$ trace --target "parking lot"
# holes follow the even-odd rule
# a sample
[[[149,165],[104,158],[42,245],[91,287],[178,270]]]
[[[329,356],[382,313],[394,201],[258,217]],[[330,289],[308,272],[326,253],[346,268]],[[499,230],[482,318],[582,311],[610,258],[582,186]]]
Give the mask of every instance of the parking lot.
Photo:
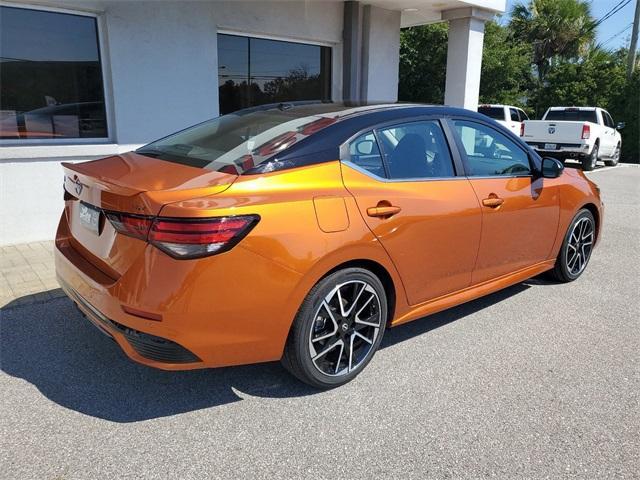
[[[640,167],[623,164],[615,168],[602,168],[588,175],[601,186],[606,210],[603,237],[585,274],[575,283],[560,285],[536,278],[492,295],[387,332],[381,350],[360,377],[345,387],[325,392],[314,391],[291,378],[277,363],[204,371],[167,373],[134,364],[80,315],[68,299],[42,296],[32,303],[18,299],[1,309],[0,436],[0,477],[8,479],[171,478],[540,478],[640,478]]]

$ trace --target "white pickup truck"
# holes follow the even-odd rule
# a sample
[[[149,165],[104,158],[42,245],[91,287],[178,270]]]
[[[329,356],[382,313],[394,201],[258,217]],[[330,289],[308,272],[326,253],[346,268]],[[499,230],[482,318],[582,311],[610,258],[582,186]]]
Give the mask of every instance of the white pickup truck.
[[[525,120],[522,135],[524,141],[531,146],[543,156],[549,156],[557,158],[563,161],[569,158],[577,159],[581,162],[583,170],[593,170],[599,158],[609,165],[617,165],[620,155],[621,137],[618,131],[624,127],[624,123],[615,124],[609,113],[598,107],[550,107],[541,120]]]
[[[478,108],[478,112],[490,117],[510,130],[516,135],[521,136],[523,123],[521,123],[530,118],[527,115],[521,108],[509,105],[495,104],[489,104],[487,105],[480,105]]]

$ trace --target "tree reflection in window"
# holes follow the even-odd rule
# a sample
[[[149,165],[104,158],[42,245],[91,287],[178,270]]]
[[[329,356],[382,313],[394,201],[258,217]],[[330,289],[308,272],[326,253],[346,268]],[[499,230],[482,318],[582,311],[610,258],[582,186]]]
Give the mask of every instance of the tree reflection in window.
[[[218,38],[219,92],[220,114],[226,114],[239,109],[263,104],[301,100],[330,100],[330,88],[331,52],[330,48],[313,45],[220,34]]]

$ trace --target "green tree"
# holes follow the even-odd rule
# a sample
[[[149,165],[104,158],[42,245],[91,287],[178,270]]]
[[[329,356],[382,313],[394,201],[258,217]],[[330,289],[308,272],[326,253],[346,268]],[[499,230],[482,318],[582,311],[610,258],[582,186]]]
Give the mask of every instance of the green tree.
[[[560,59],[575,59],[585,52],[595,39],[595,30],[597,25],[590,12],[590,3],[584,0],[531,0],[528,4],[518,3],[513,7],[509,26],[513,33],[515,39],[521,42],[529,43],[532,47],[532,62],[536,67],[539,81],[543,82],[549,69],[554,62]]]
[[[530,91],[534,84],[532,76],[531,61],[531,47],[526,43],[514,41],[508,28],[501,26],[494,22],[486,22],[485,31],[480,88],[480,103],[491,103],[517,105],[524,105]]]
[[[442,23],[408,28],[401,31],[400,40],[399,90],[397,95],[401,101],[410,101],[437,104],[442,104],[444,100],[448,32],[447,23]]]
[[[448,25],[443,23],[408,28],[401,31],[399,98],[402,101],[413,101],[426,103],[443,104],[446,75]],[[530,56],[530,50],[526,44],[512,42],[507,28],[501,26],[494,22],[487,22],[485,29],[480,95],[480,101],[484,103],[498,103],[521,104],[532,83]]]

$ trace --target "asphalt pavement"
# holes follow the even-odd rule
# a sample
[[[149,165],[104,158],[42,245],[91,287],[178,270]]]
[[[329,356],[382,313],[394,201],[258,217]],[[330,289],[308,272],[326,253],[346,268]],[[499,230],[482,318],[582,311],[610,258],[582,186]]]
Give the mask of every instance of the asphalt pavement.
[[[162,372],[134,364],[110,341],[84,320],[67,299],[59,298],[24,306],[12,304],[0,311],[0,479],[61,479],[358,478],[640,478],[640,168],[635,165],[601,169],[588,175],[601,186],[606,209],[603,237],[585,274],[576,282],[560,285],[536,278],[487,297],[386,332],[381,350],[362,374],[348,386],[321,393],[296,382],[277,363],[206,371]]]

